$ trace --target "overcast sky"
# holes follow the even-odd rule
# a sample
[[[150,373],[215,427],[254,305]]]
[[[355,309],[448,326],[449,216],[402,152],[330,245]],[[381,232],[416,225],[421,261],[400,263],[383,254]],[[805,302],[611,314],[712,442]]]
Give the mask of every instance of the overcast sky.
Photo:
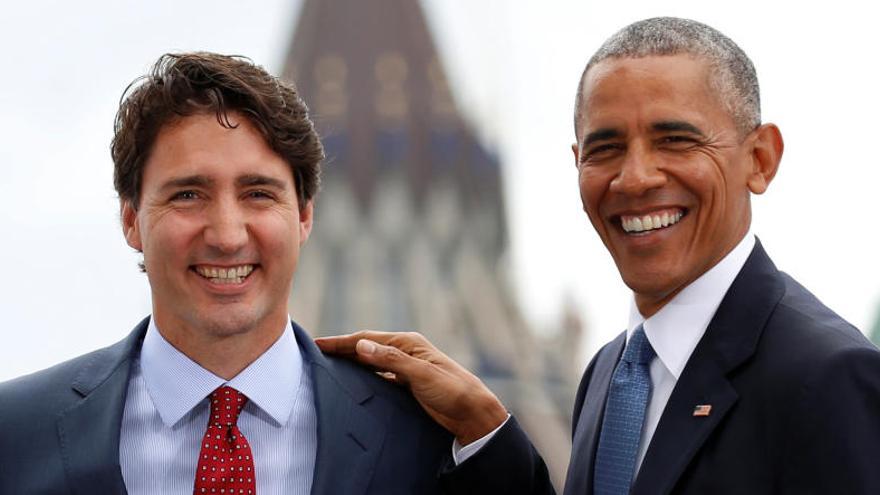
[[[574,300],[591,333],[583,352],[583,364],[598,346],[624,328],[630,296],[581,209],[571,151],[571,114],[575,84],[585,62],[606,37],[630,21],[658,15],[690,17],[714,25],[738,42],[754,61],[761,81],[764,119],[779,124],[787,145],[780,172],[767,194],[756,200],[754,229],[779,267],[791,273],[835,310],[863,329],[872,324],[880,298],[880,271],[875,262],[880,239],[876,189],[880,167],[877,149],[880,106],[876,35],[869,3],[846,0],[815,7],[753,0],[722,3],[701,1],[629,2],[470,0],[431,0],[425,4],[460,105],[504,163],[512,249],[510,265],[525,312],[537,328],[553,328],[563,298]],[[278,72],[300,3],[282,0],[186,2],[164,0],[79,2],[34,0],[6,4],[0,23],[0,42],[4,48],[0,82],[0,233],[0,252],[8,282],[0,287],[0,381],[120,340],[150,308],[147,280],[135,270],[137,256],[122,242],[108,149],[115,110],[123,88],[164,52],[198,49],[243,54]]]

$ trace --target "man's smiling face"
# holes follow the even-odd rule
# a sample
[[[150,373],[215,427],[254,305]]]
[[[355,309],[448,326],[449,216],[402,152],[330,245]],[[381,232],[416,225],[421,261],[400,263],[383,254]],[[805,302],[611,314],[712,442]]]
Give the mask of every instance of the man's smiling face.
[[[596,64],[586,75],[577,125],[578,143],[574,146],[582,202],[591,222],[611,254],[625,283],[635,292],[637,305],[644,316],[650,316],[682,289],[722,259],[747,232],[750,222],[750,189],[754,184],[754,132],[744,137],[711,86],[708,62],[683,55],[609,59]]]
[[[299,208],[291,167],[268,146],[260,132],[242,115],[230,112],[229,119],[237,128],[222,127],[213,113],[183,117],[162,127],[155,141],[144,169],[140,205],[135,209],[128,201],[123,204],[123,225],[128,244],[142,252],[152,291],[154,315],[159,326],[169,331],[220,338],[249,331],[263,324],[281,330],[287,319],[287,300],[301,245],[307,239],[312,223],[312,202]]]

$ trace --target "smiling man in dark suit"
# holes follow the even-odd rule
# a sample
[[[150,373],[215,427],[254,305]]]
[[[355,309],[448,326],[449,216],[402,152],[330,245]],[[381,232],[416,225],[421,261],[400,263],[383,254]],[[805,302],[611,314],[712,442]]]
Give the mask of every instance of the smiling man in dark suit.
[[[858,330],[831,311],[791,277],[778,271],[751,230],[750,195],[764,193],[775,176],[784,148],[778,127],[761,122],[758,83],[752,63],[737,45],[715,29],[690,20],[657,17],[631,24],[610,38],[589,61],[579,84],[576,102],[574,155],[584,209],[634,296],[627,330],[599,351],[584,372],[574,409],[573,448],[564,494],[778,494],[880,494],[880,353]],[[452,417],[463,403],[495,405],[467,373],[418,336],[395,337],[379,333],[362,333],[319,341],[321,348],[355,356],[360,361],[395,373],[396,380],[407,384],[434,418]],[[451,478],[452,485],[483,493],[551,493],[543,463],[513,419],[491,412],[491,419],[474,417],[484,425],[474,454]],[[486,476],[483,472],[503,470],[504,476]],[[467,377],[466,385],[456,383],[456,377]]]
[[[292,87],[245,59],[205,52],[162,56],[151,72],[131,86],[118,112],[112,150],[124,235],[129,245],[144,255],[143,268],[151,286],[153,313],[119,343],[34,374],[0,384],[0,494],[234,493],[239,494],[387,494],[440,493],[437,469],[452,444],[451,437],[428,418],[407,393],[352,363],[322,356],[304,330],[289,320],[287,301],[300,250],[310,234],[323,150],[304,104]]]

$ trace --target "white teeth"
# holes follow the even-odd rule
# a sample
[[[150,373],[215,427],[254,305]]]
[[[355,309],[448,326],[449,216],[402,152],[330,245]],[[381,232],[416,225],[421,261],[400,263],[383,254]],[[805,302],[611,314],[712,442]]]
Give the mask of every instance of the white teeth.
[[[682,218],[683,214],[681,211],[671,213],[667,211],[660,214],[645,215],[641,217],[633,217],[621,216],[621,223],[622,227],[626,233],[649,231],[667,227],[676,223]]]
[[[212,282],[222,284],[234,284],[241,283],[254,269],[253,265],[241,265],[241,266],[225,268],[205,267],[196,267],[196,271],[203,277],[211,279]]]

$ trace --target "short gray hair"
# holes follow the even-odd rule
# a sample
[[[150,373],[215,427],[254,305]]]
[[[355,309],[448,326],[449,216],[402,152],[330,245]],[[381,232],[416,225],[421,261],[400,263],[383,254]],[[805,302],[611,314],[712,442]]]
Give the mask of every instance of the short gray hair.
[[[669,17],[658,17],[639,21],[625,27],[610,37],[591,58],[581,76],[575,103],[575,128],[581,113],[582,95],[587,74],[592,67],[607,59],[618,58],[640,58],[644,57],[686,54],[707,61],[711,66],[710,85],[716,91],[727,111],[733,118],[739,130],[745,134],[757,128],[761,121],[759,84],[754,66],[744,51],[729,38],[714,28],[693,20]]]

